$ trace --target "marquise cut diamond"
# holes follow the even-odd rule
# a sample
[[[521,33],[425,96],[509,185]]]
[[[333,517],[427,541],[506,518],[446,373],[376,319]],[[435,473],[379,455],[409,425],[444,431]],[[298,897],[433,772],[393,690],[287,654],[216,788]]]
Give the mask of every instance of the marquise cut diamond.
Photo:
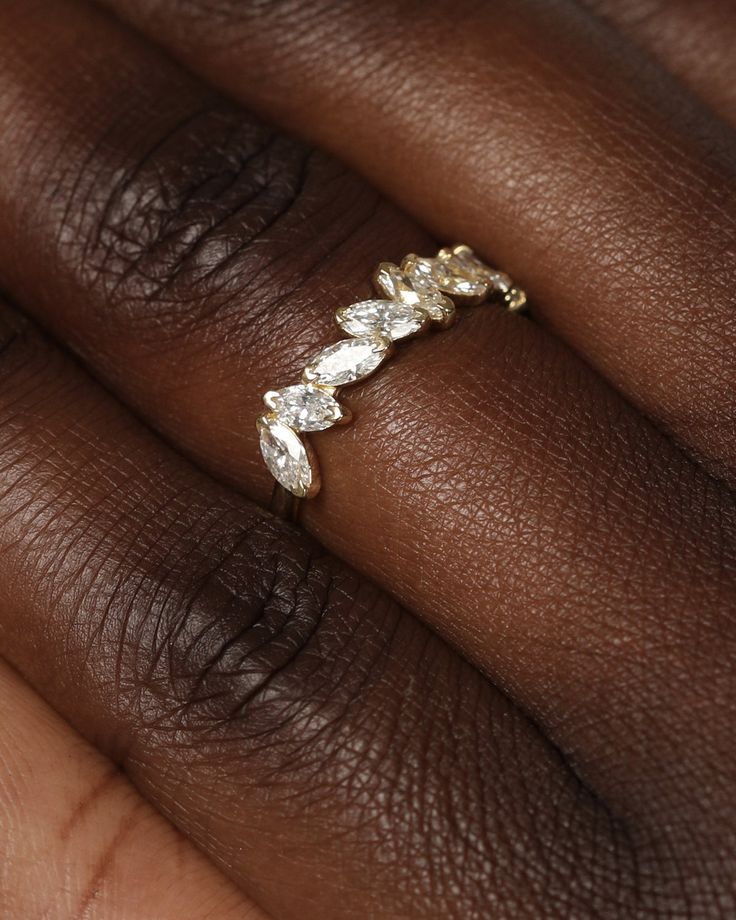
[[[370,375],[382,362],[387,354],[390,344],[388,339],[377,336],[364,336],[341,341],[324,349],[311,360],[305,369],[303,376],[304,382],[325,386],[338,387],[356,382]]]
[[[446,259],[409,256],[404,263],[404,267],[410,276],[422,278],[434,283],[439,290],[452,296],[479,298],[486,296],[489,284],[487,279],[465,270],[456,256]]]
[[[339,422],[345,414],[338,401],[327,390],[308,384],[298,384],[267,393],[264,398],[266,405],[276,413],[280,421],[299,431],[316,431],[323,430]]]
[[[455,310],[454,304],[441,292],[432,278],[420,275],[411,275],[392,263],[382,263],[374,277],[377,286],[388,298],[423,309],[434,322],[446,324],[453,318]]]
[[[417,305],[427,300],[435,300],[441,297],[439,289],[431,278],[423,277],[413,277],[397,266],[390,263],[382,263],[375,275],[376,284],[389,298],[413,305]]]
[[[260,447],[263,458],[269,470],[276,480],[287,490],[298,497],[306,497],[310,492],[314,476],[307,449],[298,434],[278,419],[263,417],[258,420],[257,426],[260,440]]]
[[[352,420],[351,410],[341,405],[337,398],[339,388],[361,381],[375,371],[392,351],[394,342],[424,331],[430,323],[442,328],[449,327],[455,317],[456,303],[471,306],[490,300],[512,311],[524,309],[527,295],[506,274],[487,265],[466,245],[458,244],[441,250],[433,257],[407,255],[400,265],[388,262],[381,263],[373,277],[376,297],[336,310],[336,320],[348,338],[322,349],[306,366],[299,383],[265,393],[264,401],[268,410],[257,422],[261,449],[267,467],[282,488],[275,488],[273,508],[280,515],[295,520],[298,504],[285,495],[285,490],[298,498],[313,498],[320,490],[320,470],[308,438],[299,432],[316,432]]]
[[[348,335],[359,337],[363,336],[378,335],[394,341],[413,335],[420,331],[427,321],[427,313],[419,307],[393,300],[369,300],[353,304],[337,311],[336,317],[338,323]]]
[[[501,294],[508,309],[512,311],[522,309],[526,303],[526,295],[521,289],[514,287],[513,282],[509,275],[504,272],[492,268],[482,261],[467,245],[459,244],[453,247],[441,249],[438,254],[436,261],[444,265],[448,271],[485,284],[497,294]]]

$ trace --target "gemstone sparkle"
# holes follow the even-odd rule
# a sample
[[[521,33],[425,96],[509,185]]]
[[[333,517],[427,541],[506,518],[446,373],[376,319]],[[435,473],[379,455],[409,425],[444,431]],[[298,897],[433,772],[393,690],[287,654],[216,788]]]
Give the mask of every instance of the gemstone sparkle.
[[[394,341],[415,334],[421,330],[427,319],[427,313],[419,307],[393,300],[366,300],[338,310],[336,316],[338,324],[351,336],[364,336],[377,334]]]
[[[309,384],[297,384],[278,391],[271,391],[263,398],[267,406],[274,411],[280,421],[298,431],[317,431],[326,429],[339,422],[345,414],[338,401],[328,391]]]
[[[405,260],[405,268],[412,277],[424,278],[434,283],[440,291],[455,296],[478,298],[484,297],[488,290],[489,282],[487,278],[480,277],[478,273],[469,271],[463,264],[460,257],[454,255],[447,259],[412,256]]]
[[[483,282],[497,293],[507,296],[513,287],[513,283],[509,275],[504,272],[491,268],[478,257],[468,245],[458,244],[452,247],[444,248],[439,251],[436,261],[447,266],[447,270],[474,280]],[[520,309],[526,304],[526,296],[521,292],[523,296],[523,304],[521,296],[503,297],[504,301],[510,310]]]
[[[261,451],[266,465],[278,484],[272,504],[274,513],[294,520],[299,504],[287,496],[286,491],[299,499],[313,497],[321,490],[320,468],[308,434],[352,421],[351,409],[338,401],[341,388],[361,381],[377,370],[393,351],[394,342],[425,331],[430,324],[438,328],[448,328],[456,317],[456,306],[472,307],[490,301],[511,311],[524,310],[526,294],[508,275],[486,264],[464,243],[441,248],[432,258],[409,253],[399,264],[382,262],[373,276],[376,293],[373,297],[338,309],[334,315],[346,338],[324,348],[310,359],[297,384],[266,392],[263,398],[266,408],[257,423]]]
[[[439,289],[433,279],[419,274],[411,275],[392,263],[382,263],[374,277],[376,286],[389,298],[409,305],[421,307],[433,321],[446,324],[453,318],[455,310],[454,305]]]
[[[387,355],[390,344],[388,339],[377,336],[362,336],[341,341],[324,349],[309,362],[303,374],[303,382],[335,387],[354,383],[370,375],[382,362]]]
[[[257,425],[260,441],[260,449],[267,467],[276,480],[286,489],[298,497],[307,497],[313,484],[314,474],[308,453],[303,441],[294,430],[277,419],[265,416],[258,420]]]

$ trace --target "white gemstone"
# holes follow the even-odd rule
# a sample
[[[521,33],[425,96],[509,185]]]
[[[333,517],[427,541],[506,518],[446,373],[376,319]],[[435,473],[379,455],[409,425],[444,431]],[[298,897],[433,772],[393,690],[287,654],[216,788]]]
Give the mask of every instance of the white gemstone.
[[[485,278],[492,272],[491,268],[478,258],[471,248],[463,244],[459,244],[453,247],[441,249],[438,255],[439,260],[451,263],[455,270],[470,277],[479,278]]]
[[[425,301],[439,300],[442,295],[433,279],[425,276],[411,276],[396,265],[389,263],[381,263],[375,277],[376,284],[389,298],[413,305],[420,305]]]
[[[304,497],[309,493],[313,480],[313,473],[306,447],[297,433],[277,419],[262,416],[257,423],[260,440],[260,447],[265,462],[270,472],[279,483],[290,492],[299,497]]]
[[[511,290],[513,286],[512,280],[508,274],[498,271],[491,271],[488,276],[492,285],[496,291],[505,294]]]
[[[353,383],[366,377],[378,367],[386,356],[390,343],[388,339],[375,336],[366,336],[341,341],[324,349],[309,362],[304,372],[303,379],[307,383],[336,387]]]
[[[440,250],[438,257],[439,261],[445,263],[451,271],[463,274],[467,277],[485,282],[497,292],[505,295],[510,292],[513,286],[513,282],[508,274],[492,268],[477,257],[470,247],[463,244],[459,244],[453,247]],[[520,309],[520,307],[509,306],[509,309]]]
[[[392,263],[381,263],[374,279],[377,286],[385,295],[397,301],[419,307],[425,311],[433,321],[446,324],[453,318],[455,310],[454,304],[445,297],[431,278],[411,275]]]
[[[337,323],[351,336],[368,336],[377,334],[394,341],[414,334],[420,331],[428,315],[422,310],[409,304],[391,300],[369,300],[356,303],[337,311]]]
[[[495,292],[503,295],[504,302],[510,311],[521,310],[526,305],[527,299],[525,292],[520,288],[515,286],[510,276],[506,273],[490,267],[477,257],[470,247],[463,244],[459,244],[454,247],[440,250],[438,258],[446,263],[450,269],[484,281],[492,287]]]
[[[327,391],[318,387],[306,384],[298,384],[267,393],[264,400],[269,408],[275,411],[280,421],[299,431],[313,431],[324,430],[340,421],[344,414],[342,408],[335,398]]]
[[[477,273],[468,271],[464,268],[459,258],[454,255],[448,259],[436,258],[426,258],[415,256],[408,257],[404,264],[404,268],[412,278],[422,278],[434,283],[439,290],[450,295],[470,297],[483,297],[487,292],[489,283],[487,278],[478,277]]]

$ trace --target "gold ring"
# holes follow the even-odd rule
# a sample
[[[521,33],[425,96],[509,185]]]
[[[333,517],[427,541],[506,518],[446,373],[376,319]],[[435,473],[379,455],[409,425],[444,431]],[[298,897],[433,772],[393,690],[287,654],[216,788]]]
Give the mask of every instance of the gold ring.
[[[268,411],[257,420],[261,452],[266,465],[276,481],[271,509],[280,516],[296,520],[300,499],[315,497],[321,486],[319,467],[315,454],[305,435],[349,422],[353,415],[337,399],[341,388],[364,380],[378,369],[392,353],[395,342],[421,334],[431,326],[446,328],[454,322],[457,305],[475,305],[494,299],[513,312],[523,310],[527,300],[525,292],[514,284],[508,275],[484,264],[467,245],[460,244],[441,249],[434,259],[410,254],[399,265],[383,262],[379,266],[372,280],[383,298],[362,301],[337,310],[336,321],[348,337],[323,349],[308,362],[299,383],[266,393],[263,400]]]

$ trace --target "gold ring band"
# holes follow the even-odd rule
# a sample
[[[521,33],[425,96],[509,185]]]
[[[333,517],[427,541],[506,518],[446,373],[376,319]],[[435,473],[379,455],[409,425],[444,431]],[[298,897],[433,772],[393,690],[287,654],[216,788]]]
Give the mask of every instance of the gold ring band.
[[[475,305],[494,299],[515,313],[526,306],[526,295],[507,275],[486,265],[464,243],[441,249],[433,259],[408,254],[400,266],[386,262],[379,265],[373,280],[382,298],[362,301],[336,311],[336,321],[348,337],[323,349],[308,362],[299,383],[265,393],[264,400],[267,411],[257,422],[261,450],[265,463],[276,481],[271,509],[280,516],[296,520],[300,499],[313,497],[319,492],[321,484],[318,461],[305,435],[351,421],[351,412],[337,400],[341,388],[364,380],[378,369],[392,353],[395,342],[421,334],[431,326],[446,328],[455,320],[456,306]]]

